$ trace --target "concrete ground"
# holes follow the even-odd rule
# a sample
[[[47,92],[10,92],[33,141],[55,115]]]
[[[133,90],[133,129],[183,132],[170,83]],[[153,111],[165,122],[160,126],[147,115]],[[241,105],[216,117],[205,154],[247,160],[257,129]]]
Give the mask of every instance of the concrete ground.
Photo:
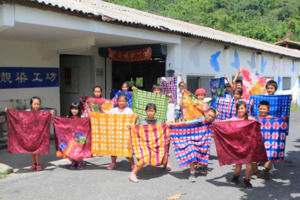
[[[178,199],[182,200],[195,199],[228,199],[232,200],[239,199],[276,199],[281,200],[300,199],[300,172],[299,168],[300,162],[300,109],[291,113],[290,126],[290,132],[286,142],[286,147],[285,160],[274,164],[274,168],[271,173],[272,180],[256,179],[251,181],[254,188],[253,190],[246,190],[241,183],[239,186],[229,184],[228,181],[233,175],[233,168],[231,165],[219,167],[216,151],[213,140],[211,150],[211,155],[209,161],[207,173],[199,174],[196,179],[196,183],[188,182],[189,168],[180,169],[174,155],[172,147],[170,150],[171,155],[169,162],[172,167],[172,171],[168,172],[160,167],[145,166],[138,174],[140,183],[133,183],[128,180],[128,176],[130,172],[130,164],[123,158],[118,158],[118,167],[111,171],[106,169],[110,162],[110,157],[106,156],[87,159],[87,166],[82,170],[69,170],[70,161],[66,159],[60,159],[55,156],[54,140],[51,140],[51,151],[50,155],[41,155],[41,162],[45,170],[38,172],[29,172],[28,169],[32,163],[29,155],[13,154],[6,153],[6,149],[0,149],[0,157],[3,163],[10,165],[15,169],[15,172],[0,180],[0,200],[7,199],[70,199],[74,200],[79,199],[105,199],[109,200],[118,199],[165,199],[177,194],[184,194]]]

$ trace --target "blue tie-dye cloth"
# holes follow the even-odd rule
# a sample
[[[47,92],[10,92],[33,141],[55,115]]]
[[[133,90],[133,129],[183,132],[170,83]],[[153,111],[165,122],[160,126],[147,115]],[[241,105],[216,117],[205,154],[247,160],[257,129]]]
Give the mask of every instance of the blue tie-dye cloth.
[[[112,89],[111,92],[111,96],[113,92],[114,94],[114,95],[112,99],[112,100],[114,103],[114,107],[117,107],[117,98],[119,94],[125,94],[127,97],[127,102],[126,106],[130,108],[132,107],[132,92],[126,91],[120,91],[119,89],[119,91]]]
[[[247,105],[248,110],[248,114],[249,112],[251,107],[250,105],[250,101],[245,99],[240,99],[236,101],[235,102],[234,98],[216,97],[218,98],[214,99],[210,102],[210,106],[219,112],[218,113],[216,116],[216,119],[217,121],[230,119],[235,116],[236,116],[236,103],[239,101],[245,101]]]
[[[180,167],[183,168],[195,162],[203,165],[207,165],[210,153],[211,142],[212,132],[211,127],[212,123],[202,123],[204,124],[182,125],[170,125],[169,129],[170,131],[170,139],[171,139],[175,155]]]
[[[218,78],[210,79],[210,83],[211,89],[212,99],[214,99],[218,97],[226,97],[225,92],[225,80],[223,76],[222,78]]]
[[[254,102],[254,103],[251,110],[251,116],[260,116],[259,111],[259,104],[261,101],[265,101],[269,102],[270,106],[270,111],[269,109],[268,115],[272,116],[273,117],[289,117],[290,115],[290,109],[291,101],[290,96],[292,95],[251,95],[250,98],[250,102],[253,98]]]
[[[284,153],[286,144],[286,137],[288,134],[289,121],[289,117],[281,117],[283,118],[275,117],[266,117],[268,118],[255,117],[255,119],[259,121],[261,124],[261,130],[266,151],[268,159],[268,160],[273,161],[283,161],[284,159]]]
[[[111,99],[113,99],[116,95],[116,94],[119,90],[111,89],[110,98]]]

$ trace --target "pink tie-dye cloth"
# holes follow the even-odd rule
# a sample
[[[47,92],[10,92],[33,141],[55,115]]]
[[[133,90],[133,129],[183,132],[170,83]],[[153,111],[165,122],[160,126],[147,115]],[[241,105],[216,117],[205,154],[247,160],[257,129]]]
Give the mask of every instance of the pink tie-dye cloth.
[[[249,99],[250,97],[250,95],[257,95],[264,94],[266,93],[266,89],[265,87],[266,83],[271,79],[264,78],[254,74],[245,69],[242,69],[242,73],[243,89],[243,98],[245,99]]]

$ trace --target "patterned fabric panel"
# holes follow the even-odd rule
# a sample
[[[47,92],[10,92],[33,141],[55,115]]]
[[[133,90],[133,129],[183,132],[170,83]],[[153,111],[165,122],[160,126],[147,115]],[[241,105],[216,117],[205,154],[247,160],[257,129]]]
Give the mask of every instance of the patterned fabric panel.
[[[283,161],[284,159],[284,155],[286,139],[287,134],[289,125],[289,117],[282,117],[284,118],[275,117],[265,118],[258,117],[254,118],[257,119],[261,124],[261,130],[264,142],[264,144],[267,154],[268,160],[273,161]]]
[[[169,142],[170,144],[169,130],[167,124],[153,124],[151,125],[143,125],[131,126],[130,132],[131,134],[131,139],[133,150],[133,152],[136,156],[138,160],[138,165],[140,166],[143,164],[149,164],[153,166],[158,166],[163,164],[167,164],[168,160]]]
[[[132,148],[130,138],[130,134],[129,130],[127,126],[130,125],[134,125],[135,119],[135,114],[111,114],[99,113],[91,112],[90,115],[92,135],[92,154],[103,155],[115,156],[124,157],[132,157]]]
[[[90,122],[90,118],[76,118],[58,117],[54,117],[53,122],[55,131],[55,135],[56,153],[57,157],[60,157],[72,159],[78,159],[89,158],[92,156],[91,151],[91,137]]]
[[[168,104],[168,98],[166,95],[158,94],[141,90],[135,89],[134,88],[133,93],[132,109],[134,113],[139,115],[139,117],[138,121],[147,118],[145,110],[147,104],[150,103],[154,103],[156,106],[156,110],[155,119],[157,119],[161,121],[161,122],[165,122],[166,120],[166,116]]]
[[[175,154],[178,163],[181,168],[188,166],[193,163],[196,162],[203,165],[207,165],[210,153],[211,139],[212,134],[211,129],[211,123],[205,123],[207,124],[188,125],[170,126],[170,135]]]

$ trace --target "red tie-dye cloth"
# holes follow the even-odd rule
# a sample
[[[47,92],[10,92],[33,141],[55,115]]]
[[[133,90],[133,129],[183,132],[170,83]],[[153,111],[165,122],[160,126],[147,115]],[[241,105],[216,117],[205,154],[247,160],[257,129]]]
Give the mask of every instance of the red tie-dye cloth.
[[[245,69],[242,69],[242,73],[243,89],[243,98],[245,99],[249,99],[250,97],[250,95],[259,95],[264,94],[266,93],[266,89],[265,87],[266,83],[271,79],[264,78],[252,73]]]
[[[76,118],[58,117],[54,117],[53,122],[55,131],[55,135],[56,153],[57,157],[60,157],[72,159],[80,159],[89,158],[92,156],[91,151],[91,135],[90,122],[90,118]]]
[[[220,166],[224,165],[233,164],[241,164],[255,162],[264,162],[268,161],[264,144],[261,131],[259,122],[255,120],[238,120],[236,121],[227,121],[215,122],[212,126],[212,130],[215,140],[216,148],[219,162]]]
[[[50,154],[50,147],[49,143],[50,139],[50,128],[51,116],[50,111],[24,111],[14,110],[8,109],[6,113],[7,115],[7,124],[8,128],[7,141],[8,146],[6,150],[10,153],[21,153],[44,154]]]

